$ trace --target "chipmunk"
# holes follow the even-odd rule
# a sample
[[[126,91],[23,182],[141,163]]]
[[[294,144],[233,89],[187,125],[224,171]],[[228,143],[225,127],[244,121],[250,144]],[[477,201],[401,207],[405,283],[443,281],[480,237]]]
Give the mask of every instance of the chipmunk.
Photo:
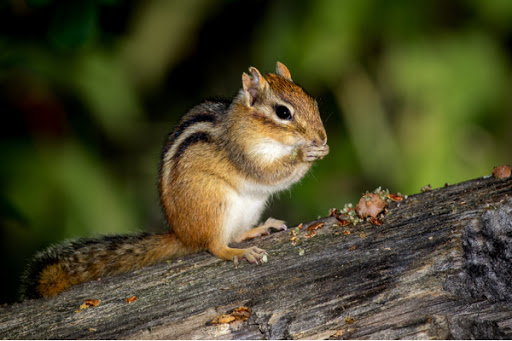
[[[241,89],[232,101],[206,101],[191,109],[179,122],[163,147],[160,164],[159,187],[161,203],[170,231],[162,234],[141,233],[133,235],[106,236],[80,239],[51,247],[35,256],[24,275],[22,293],[23,298],[51,297],[77,284],[106,276],[134,270],[169,259],[203,250],[208,251],[219,258],[237,263],[241,258],[256,264],[266,252],[256,246],[244,249],[232,248],[228,244],[268,234],[269,228],[286,229],[284,222],[270,218],[262,225],[254,228],[269,198],[272,194],[290,187],[305,175],[315,160],[321,159],[328,154],[327,136],[320,117],[317,102],[299,86],[293,82],[289,71],[284,64],[277,62],[276,74],[262,74],[254,67],[249,68],[250,74],[243,73]]]

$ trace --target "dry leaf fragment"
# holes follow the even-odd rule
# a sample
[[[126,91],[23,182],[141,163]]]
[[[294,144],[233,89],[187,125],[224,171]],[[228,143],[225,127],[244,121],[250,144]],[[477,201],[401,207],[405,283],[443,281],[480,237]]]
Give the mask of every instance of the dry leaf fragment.
[[[332,337],[339,337],[343,336],[343,331],[341,330],[337,330],[336,333],[331,336]]]
[[[336,215],[337,222],[338,220],[338,225],[342,227],[351,224],[351,222],[347,220],[345,220],[337,216]]]
[[[234,321],[235,319],[236,318],[230,315],[221,315],[219,316],[218,316],[210,323],[215,324],[226,324]]]
[[[373,217],[370,217],[369,219],[372,224],[377,226],[381,226],[383,223],[383,221]]]
[[[324,226],[325,223],[323,222],[316,222],[308,226],[306,230],[308,231],[312,231],[320,229]]]
[[[404,196],[397,194],[391,193],[386,196],[393,201],[402,201],[404,198]]]
[[[305,234],[305,238],[310,238],[316,236],[316,230],[317,230],[323,227],[325,223],[323,222],[317,222],[308,226],[306,230],[308,232]]]
[[[126,298],[125,300],[127,303],[131,303],[136,301],[137,299],[137,297],[136,296],[132,296],[133,297]]]
[[[244,321],[248,319],[251,315],[251,311],[248,307],[242,306],[240,307],[235,309],[231,314],[233,316],[238,320]]]
[[[101,301],[100,299],[86,299],[83,301],[85,305],[94,307],[99,305]]]
[[[78,310],[75,311],[75,313],[79,313],[81,311],[90,307],[95,307],[99,305],[101,301],[100,299],[86,299],[82,301],[85,302],[81,304]]]
[[[363,195],[360,200],[356,207],[356,212],[360,218],[364,218],[369,217],[377,218],[378,214],[381,213],[388,204],[386,201],[381,198],[378,194],[374,193],[368,193],[370,194]]]
[[[245,321],[249,318],[251,314],[251,310],[248,307],[242,306],[241,307],[234,309],[232,313],[228,314],[225,314],[217,316],[211,323],[214,324],[225,324],[230,323],[234,321]]]
[[[511,166],[509,165],[503,165],[501,166],[495,167],[492,172],[493,177],[497,178],[498,179],[502,179],[507,178],[511,176]]]
[[[78,313],[85,309],[87,309],[89,306],[84,303],[82,304],[81,304],[78,310],[75,310],[75,313]]]
[[[347,316],[345,320],[346,325],[347,324],[351,324],[355,322],[355,319],[353,317],[349,316]]]
[[[308,233],[306,233],[304,237],[307,238],[311,238],[315,236],[316,236],[316,232],[315,231],[311,231]]]

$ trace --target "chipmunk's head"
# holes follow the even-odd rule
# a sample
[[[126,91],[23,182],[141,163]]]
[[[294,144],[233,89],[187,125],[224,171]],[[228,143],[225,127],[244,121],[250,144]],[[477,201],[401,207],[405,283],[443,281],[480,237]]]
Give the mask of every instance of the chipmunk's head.
[[[287,146],[295,146],[306,144],[325,145],[327,141],[326,133],[321,120],[317,103],[304,89],[293,82],[290,72],[284,64],[277,61],[276,72],[263,75],[254,67],[249,68],[250,74],[244,73],[242,78],[243,86],[238,99],[245,108],[245,112],[250,120],[258,122],[269,139],[273,139]]]

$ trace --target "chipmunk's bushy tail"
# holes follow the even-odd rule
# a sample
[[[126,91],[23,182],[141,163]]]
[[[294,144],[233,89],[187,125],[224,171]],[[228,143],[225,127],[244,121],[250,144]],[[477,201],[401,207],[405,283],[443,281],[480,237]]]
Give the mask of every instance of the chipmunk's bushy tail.
[[[45,297],[51,297],[56,295],[72,286],[102,277],[130,271],[189,253],[188,249],[179,241],[173,233],[159,234],[140,233],[133,235],[110,235],[93,238],[84,238],[53,246],[37,254],[29,264],[22,278],[21,299]]]

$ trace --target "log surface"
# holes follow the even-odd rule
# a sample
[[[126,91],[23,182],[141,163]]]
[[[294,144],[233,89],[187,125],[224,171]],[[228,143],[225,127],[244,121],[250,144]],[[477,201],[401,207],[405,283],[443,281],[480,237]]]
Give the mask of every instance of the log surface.
[[[285,231],[243,243],[267,249],[269,256],[268,263],[257,265],[241,263],[236,270],[232,263],[219,260],[204,252],[123,275],[82,284],[52,299],[32,300],[0,308],[0,337],[12,339],[232,339],[330,338],[385,339],[407,338],[512,339],[512,177],[503,180],[486,177],[411,196],[399,203],[392,203],[381,227],[366,223],[355,226],[339,227],[333,217],[324,218],[325,225],[313,238],[305,238],[302,230],[299,244],[295,246],[289,241],[289,232]],[[248,307],[252,312],[248,320],[238,320],[223,324],[211,324],[217,316],[230,313],[240,306]],[[101,299],[100,305],[77,311],[84,299]],[[136,296],[135,302],[127,303],[126,298]]]

